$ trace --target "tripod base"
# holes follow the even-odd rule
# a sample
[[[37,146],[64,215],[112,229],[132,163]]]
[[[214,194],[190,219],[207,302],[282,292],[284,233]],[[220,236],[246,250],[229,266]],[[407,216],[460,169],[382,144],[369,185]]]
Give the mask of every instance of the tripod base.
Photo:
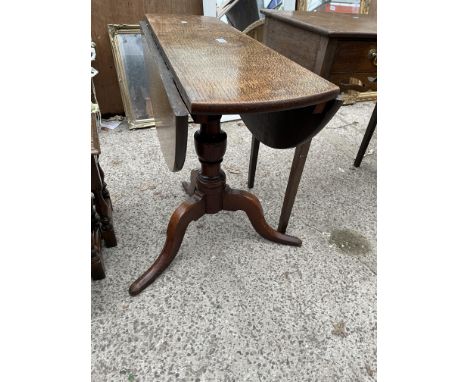
[[[219,121],[220,117],[207,116],[201,120],[201,129],[195,133],[195,146],[201,165],[201,170],[192,171],[190,183],[185,183],[184,188],[188,194],[192,195],[191,200],[182,203],[173,213],[168,224],[166,241],[160,255],[147,271],[136,280],[129,288],[129,293],[133,296],[137,295],[152,283],[170,264],[178,252],[188,225],[206,214],[214,214],[222,210],[231,211],[241,210],[246,213],[254,229],[264,238],[271,241],[287,245],[298,246],[302,244],[301,240],[295,237],[281,233],[275,230],[266,222],[260,202],[254,195],[246,191],[231,189],[226,185],[224,172],[220,169],[221,161],[226,149],[227,135],[221,131]]]

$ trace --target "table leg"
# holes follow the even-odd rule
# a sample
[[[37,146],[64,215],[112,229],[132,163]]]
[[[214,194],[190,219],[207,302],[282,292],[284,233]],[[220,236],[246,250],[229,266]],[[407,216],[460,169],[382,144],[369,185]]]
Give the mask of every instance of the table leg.
[[[254,183],[257,164],[260,141],[252,134],[251,150],[250,163],[249,161],[248,183],[248,188],[252,188],[254,187]]]
[[[299,246],[302,244],[301,240],[293,236],[286,235],[275,230],[266,222],[260,202],[256,196],[248,192],[240,190],[232,190],[227,187],[224,195],[223,208],[224,210],[233,211],[242,210],[246,213],[252,225],[257,232],[259,234],[266,239],[272,241],[288,245]]]
[[[194,195],[196,188],[196,182],[198,174],[198,170],[194,169],[192,169],[190,175],[190,181],[188,182],[183,181],[182,184],[182,186],[185,192],[190,196]]]
[[[286,190],[279,221],[278,230],[280,232],[285,233],[290,217],[298,189],[309,150],[311,144],[311,140],[309,140],[304,143],[296,147]]]
[[[205,209],[205,202],[203,198],[193,202],[184,202],[178,207],[172,215],[167,229],[166,240],[161,253],[152,266],[131,285],[128,292],[133,296],[137,295],[149,285],[167,268],[174,258],[178,251],[182,242],[186,230],[190,222],[197,220],[204,215]]]
[[[260,235],[269,240],[288,245],[299,246],[303,243],[298,238],[277,232],[266,222],[259,200],[251,193],[238,190],[232,190],[226,185],[225,174],[221,169],[221,163],[226,150],[227,136],[220,128],[220,116],[194,116],[195,122],[201,124],[200,130],[195,133],[195,147],[202,168],[191,175],[192,181],[195,185],[192,201],[186,201],[177,208],[171,217],[167,230],[166,242],[161,253],[150,268],[130,286],[129,293],[133,296],[137,295],[153,282],[170,264],[178,252],[188,225],[193,221],[198,219],[205,214],[214,214],[222,210],[234,211],[241,210],[246,212],[254,228]]]
[[[377,123],[377,102],[376,104],[371,117],[362,141],[357,155],[355,159],[354,164],[355,167],[359,167],[361,163],[367,149],[376,127]]]
[[[91,155],[91,189],[95,197],[96,209],[101,219],[101,227],[102,236],[107,247],[113,247],[117,245],[117,243],[112,220],[112,209],[110,203],[106,200],[103,182],[99,168],[98,159],[96,155]]]

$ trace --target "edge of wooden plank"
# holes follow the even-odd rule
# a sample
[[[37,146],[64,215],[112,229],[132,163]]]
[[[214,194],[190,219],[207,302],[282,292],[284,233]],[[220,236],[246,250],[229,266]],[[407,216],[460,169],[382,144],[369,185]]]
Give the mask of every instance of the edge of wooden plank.
[[[282,21],[291,25],[299,27],[309,31],[316,32],[322,35],[332,37],[346,37],[369,38],[377,38],[377,31],[373,32],[340,32],[326,29],[316,25],[312,25],[301,20],[295,19],[289,17],[283,13],[281,13],[285,11],[277,11],[265,9],[261,9],[260,12],[272,18]]]

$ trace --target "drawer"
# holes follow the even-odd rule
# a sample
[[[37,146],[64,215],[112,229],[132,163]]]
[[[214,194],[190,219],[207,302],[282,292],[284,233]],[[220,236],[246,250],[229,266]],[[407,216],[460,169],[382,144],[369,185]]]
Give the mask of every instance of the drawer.
[[[376,75],[377,71],[377,67],[374,63],[373,59],[369,57],[369,52],[373,49],[377,52],[377,44],[375,40],[371,41],[338,41],[332,66],[329,74],[340,73],[373,73]]]

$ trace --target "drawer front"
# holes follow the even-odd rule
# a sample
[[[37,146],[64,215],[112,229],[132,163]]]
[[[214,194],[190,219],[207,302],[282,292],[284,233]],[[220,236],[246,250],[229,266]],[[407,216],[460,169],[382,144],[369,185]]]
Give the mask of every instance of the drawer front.
[[[377,73],[376,58],[372,57],[372,52],[377,52],[377,44],[375,40],[373,41],[338,41],[332,66],[329,74],[340,73]]]

